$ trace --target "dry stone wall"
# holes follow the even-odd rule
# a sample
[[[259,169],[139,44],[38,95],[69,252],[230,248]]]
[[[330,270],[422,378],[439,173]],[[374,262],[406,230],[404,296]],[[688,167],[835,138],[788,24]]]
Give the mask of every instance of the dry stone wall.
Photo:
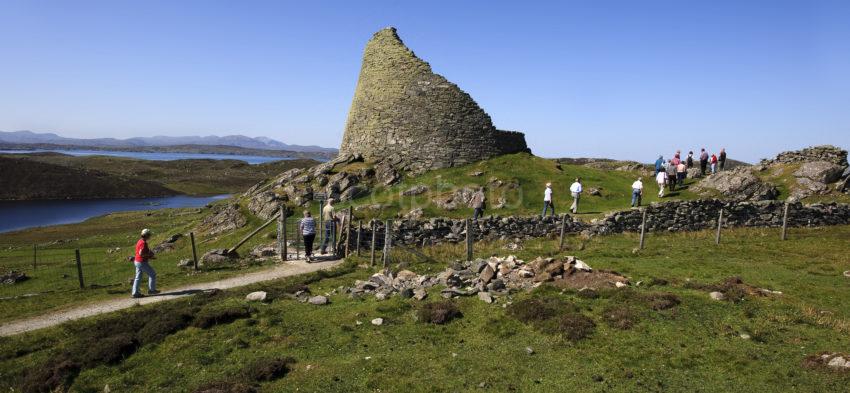
[[[694,231],[715,228],[720,211],[724,211],[723,227],[780,227],[785,203],[777,201],[734,202],[711,199],[653,204],[647,207],[647,232]],[[523,239],[558,236],[562,224],[560,217],[508,217],[488,216],[473,223],[474,240]],[[410,246],[417,246],[465,241],[465,220],[457,219],[433,218],[425,220],[394,220],[392,231],[392,243]],[[800,203],[790,203],[789,209],[788,227],[843,225],[850,224],[850,204],[829,203],[804,205]],[[589,224],[573,220],[571,216],[566,216],[566,232],[597,235],[639,231],[643,213],[639,208],[612,213]],[[384,222],[377,222],[378,239],[382,245],[385,227]],[[362,239],[371,239],[370,225],[365,225]],[[351,248],[355,246],[352,238]]]
[[[366,46],[359,78],[345,128],[339,155],[360,154],[366,160],[392,162],[398,169],[416,172],[471,163],[502,154],[529,151],[522,133],[496,130],[491,119],[468,94],[442,76],[433,73],[429,64],[419,58],[402,42],[394,28],[386,28],[376,33]]]

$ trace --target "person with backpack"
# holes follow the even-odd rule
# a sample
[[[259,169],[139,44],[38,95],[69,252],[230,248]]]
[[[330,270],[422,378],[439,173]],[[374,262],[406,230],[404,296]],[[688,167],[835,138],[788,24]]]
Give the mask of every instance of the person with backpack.
[[[643,188],[642,178],[639,177],[632,185],[632,194],[631,207],[640,207],[641,203]]]
[[[146,228],[141,231],[141,237],[137,242],[135,248],[135,253],[133,260],[135,270],[135,274],[132,286],[131,296],[134,298],[140,298],[145,296],[139,290],[139,285],[143,274],[148,275],[148,295],[153,295],[161,293],[156,288],[156,272],[150,265],[149,260],[155,259],[155,255],[150,249],[147,242],[153,232]]]
[[[654,175],[657,175],[663,168],[664,164],[663,155],[660,155],[656,161],[655,162],[655,171]]]
[[[486,201],[486,197],[484,193],[484,187],[479,187],[478,191],[475,192],[471,200],[471,204],[474,210],[473,219],[477,221],[478,217],[482,216],[485,208]]]
[[[686,165],[688,169],[692,168],[694,166],[693,151],[689,151],[686,162]]]
[[[719,170],[722,171],[724,170],[726,159],[726,155],[725,148],[721,148],[720,154],[718,160],[719,166]]]
[[[715,175],[716,171],[718,161],[718,157],[714,154],[712,154],[711,157],[710,161],[711,173]]]
[[[303,217],[299,223],[299,230],[302,236],[305,249],[306,262],[312,262],[312,257],[313,245],[316,235],[316,223],[309,210],[305,210],[303,213]]]
[[[549,182],[547,182],[546,187],[544,191],[544,208],[541,217],[545,217],[547,211],[551,206],[551,215],[554,216],[555,214],[555,207],[553,203],[552,196],[552,191],[551,186],[553,185]]]
[[[700,168],[701,176],[703,177],[705,176],[709,158],[708,154],[705,150],[705,148],[701,148],[700,158]]]

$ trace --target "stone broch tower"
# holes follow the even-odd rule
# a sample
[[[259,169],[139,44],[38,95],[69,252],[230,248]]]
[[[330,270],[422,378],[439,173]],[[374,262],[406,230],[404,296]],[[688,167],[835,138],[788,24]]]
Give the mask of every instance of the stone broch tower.
[[[433,73],[429,64],[417,57],[400,39],[395,28],[387,28],[375,33],[366,46],[359,78],[345,128],[340,154],[361,154],[366,160],[375,161],[387,159],[402,169],[417,171],[461,165],[508,153],[529,151],[522,133],[497,130],[493,125],[491,119],[468,94],[442,76]]]

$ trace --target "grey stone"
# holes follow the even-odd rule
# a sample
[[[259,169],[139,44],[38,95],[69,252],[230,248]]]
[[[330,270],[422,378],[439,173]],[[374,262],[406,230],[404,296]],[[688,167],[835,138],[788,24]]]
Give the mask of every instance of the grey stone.
[[[328,304],[329,301],[327,297],[321,295],[317,295],[317,296],[310,297],[308,300],[309,303],[315,305],[324,305]]]
[[[226,207],[214,214],[206,217],[199,226],[200,231],[212,235],[216,235],[229,232],[247,225],[247,219],[239,210],[237,205],[233,205],[227,205]]]
[[[376,325],[374,326],[379,326],[383,325],[384,321],[384,319],[382,318],[376,318],[371,320],[371,324]]]
[[[716,300],[720,301],[721,300],[725,300],[726,296],[721,292],[718,292],[714,291],[716,292],[711,292],[709,295],[712,300]]]
[[[845,167],[828,161],[814,161],[812,162],[806,162],[801,165],[798,170],[794,172],[794,176],[800,178],[807,178],[819,183],[831,183],[840,179]]]
[[[423,300],[428,296],[427,291],[423,288],[418,288],[414,290],[414,299],[419,300]]]
[[[495,271],[490,267],[492,266],[487,265],[482,271],[479,276],[479,280],[485,285],[491,281],[496,275]]]
[[[486,303],[490,304],[494,301],[492,296],[489,292],[485,292],[481,291],[483,292],[478,292],[478,298]]]
[[[257,291],[249,293],[246,297],[246,300],[251,301],[257,301],[261,302],[266,300],[267,298],[267,292],[263,291]]]
[[[428,187],[424,185],[416,185],[402,192],[402,195],[407,196],[412,196],[419,195],[428,191]]]
[[[403,289],[399,291],[399,295],[403,298],[412,298],[414,295],[414,290],[411,288],[403,288]]]

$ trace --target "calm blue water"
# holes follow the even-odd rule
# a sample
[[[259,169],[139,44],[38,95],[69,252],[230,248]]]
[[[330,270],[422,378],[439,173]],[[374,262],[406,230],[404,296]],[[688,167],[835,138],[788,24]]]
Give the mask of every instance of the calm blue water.
[[[152,210],[166,208],[201,207],[211,202],[229,197],[229,194],[210,197],[201,197],[181,196],[150,198],[128,199],[63,200],[41,201],[0,201],[0,233],[5,232],[35,227],[82,222],[89,218],[115,212],[124,211]]]
[[[140,152],[108,151],[82,150],[38,150],[0,150],[0,154],[24,154],[46,152],[53,152],[76,156],[85,156],[98,155],[124,157],[130,158],[147,160],[166,161],[188,159],[238,160],[244,161],[250,164],[258,164],[267,162],[292,159],[292,158],[239,155],[216,154],[194,153],[174,153]]]

